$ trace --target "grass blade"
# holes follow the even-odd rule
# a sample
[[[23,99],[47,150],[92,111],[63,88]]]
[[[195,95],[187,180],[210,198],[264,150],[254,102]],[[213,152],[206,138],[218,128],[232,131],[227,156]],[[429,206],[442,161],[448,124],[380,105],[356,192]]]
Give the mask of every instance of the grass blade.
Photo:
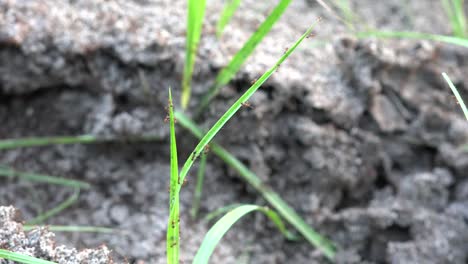
[[[385,38],[405,38],[410,39],[429,40],[447,43],[461,46],[468,47],[468,39],[450,36],[431,34],[418,32],[404,31],[368,31],[364,32],[360,32],[355,35],[359,38],[366,38],[370,37]]]
[[[64,210],[73,204],[77,201],[79,197],[80,190],[79,188],[75,188],[74,192],[68,199],[61,203],[57,206],[41,214],[29,221],[27,221],[28,226],[29,225],[33,225],[38,224],[43,222],[49,218],[52,217],[57,214]]]
[[[265,199],[281,216],[305,237],[307,241],[317,248],[321,250],[329,259],[333,259],[336,249],[332,242],[319,234],[313,229],[276,193],[269,187],[262,183],[261,179],[258,177],[235,157],[226,150],[217,144],[213,142],[210,145],[212,151],[227,164],[238,172],[243,179],[258,191],[260,192]],[[203,138],[203,132],[187,117],[182,113],[176,111],[175,115],[181,126],[188,130],[198,138]]]
[[[463,4],[464,0],[442,0],[442,4],[446,13],[449,18],[452,27],[453,35],[456,37],[465,38],[467,33],[466,26],[467,26],[465,12],[464,14]]]
[[[208,222],[218,217],[219,216],[224,214],[234,209],[235,208],[240,206],[242,204],[231,204],[217,209],[209,213],[205,216],[203,220],[207,222]]]
[[[178,173],[178,166],[177,149],[175,133],[175,122],[173,108],[173,103],[172,98],[171,91],[169,88],[169,104],[168,108],[170,124],[170,165],[171,169],[170,174],[170,216],[169,216],[166,241],[167,253],[167,263],[172,264],[179,264],[179,247],[180,249],[179,240],[179,195],[178,188],[181,184],[180,179]]]
[[[442,75],[445,80],[449,86],[453,93],[465,116],[468,122],[468,110],[462,98],[457,89],[449,77],[444,71],[442,74]]]
[[[207,154],[203,153],[205,154],[202,154],[201,158],[197,175],[197,181],[194,194],[192,207],[191,210],[191,215],[194,220],[197,216],[201,201],[201,197],[202,195],[204,178],[206,166],[207,158]]]
[[[208,105],[210,100],[218,93],[220,89],[228,83],[234,76],[238,71],[242,65],[249,56],[281,16],[288,6],[292,0],[281,0],[272,12],[260,26],[257,30],[249,39],[244,45],[234,56],[227,66],[221,70],[222,71],[218,74],[214,84],[203,98],[200,104],[197,114],[202,112],[201,111]]]
[[[188,172],[192,166],[195,160],[204,150],[206,146],[214,137],[221,129],[247,101],[260,87],[278,68],[282,62],[286,60],[295,50],[300,43],[312,32],[313,26],[312,26],[289,48],[275,64],[275,65],[265,72],[243,95],[226,111],[206,134],[200,141],[188,158],[184,164],[180,172],[179,176],[181,181],[184,181],[186,176]],[[178,189],[178,193],[181,187],[179,184]]]
[[[96,137],[92,135],[82,135],[80,136],[68,136],[46,137],[34,137],[28,138],[10,139],[0,140],[0,150],[13,149],[24,147],[29,147],[44,146],[53,145],[76,144],[93,144],[111,142],[128,142],[151,141],[158,141],[163,140],[161,137],[157,136],[126,137],[118,138],[102,138]]]
[[[195,60],[197,52],[198,45],[200,38],[201,34],[204,15],[205,10],[206,0],[188,0],[187,32],[186,43],[186,52],[184,69],[183,76],[181,100],[182,108],[185,109],[188,105],[190,99],[191,89],[191,84],[194,65]]]
[[[24,172],[20,172],[10,168],[4,166],[0,166],[0,177],[12,177],[10,178],[17,177],[26,180],[36,182],[47,183],[47,184],[64,186],[77,188],[84,189],[89,189],[91,184],[81,181],[68,179],[47,175],[34,173]]]
[[[72,144],[81,143],[83,144],[94,143],[99,140],[95,136],[89,135],[85,135],[81,136],[77,136],[41,137],[24,138],[20,139],[14,139],[0,140],[0,149],[10,149],[23,147],[38,146],[50,145],[65,144]]]
[[[218,39],[220,37],[221,37],[225,27],[228,23],[237,9],[240,4],[241,0],[230,0],[225,6],[223,10],[219,20],[217,24],[216,31]]]
[[[267,208],[255,205],[242,205],[232,210],[225,215],[219,220],[216,223],[207,233],[200,247],[197,252],[195,257],[193,261],[194,264],[203,264],[208,263],[210,257],[216,246],[227,231],[241,218],[247,214],[255,211],[259,211],[263,213],[269,217],[271,221],[273,221],[277,227],[283,234],[287,234],[287,231],[282,221],[275,212]]]
[[[86,232],[87,233],[114,233],[114,229],[110,228],[103,227],[89,226],[73,226],[53,225],[48,225],[46,226],[49,231],[56,232],[73,232],[82,233]],[[30,231],[35,229],[39,227],[40,226],[34,225],[24,225],[23,228],[24,231]]]
[[[2,249],[0,249],[0,260],[1,258],[21,263],[28,264],[56,264],[56,262],[53,262],[45,260],[40,259],[23,254],[14,252],[8,250]]]

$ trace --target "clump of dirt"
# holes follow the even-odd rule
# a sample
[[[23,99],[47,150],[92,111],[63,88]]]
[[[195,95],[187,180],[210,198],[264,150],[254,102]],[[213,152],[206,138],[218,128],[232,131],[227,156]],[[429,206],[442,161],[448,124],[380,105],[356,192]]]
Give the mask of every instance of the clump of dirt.
[[[49,232],[46,227],[39,227],[26,233],[23,230],[23,226],[20,214],[13,206],[6,207],[2,206],[0,208],[0,248],[36,257],[44,260],[48,260],[60,263],[82,263],[111,264],[113,262],[110,256],[111,252],[104,244],[96,249],[86,249],[81,251],[61,245],[57,246],[54,239],[55,237],[54,233]],[[5,264],[14,262],[5,260],[1,260],[0,262]]]
[[[468,169],[468,153],[461,148],[468,143],[468,126],[439,73],[446,71],[464,95],[468,94],[468,52],[462,48],[423,41],[396,41],[358,40],[346,34],[346,28],[333,19],[326,19],[316,28],[316,35],[327,42],[319,47],[309,39],[250,100],[255,109],[243,109],[221,132],[216,140],[247,165],[293,207],[310,224],[338,244],[341,250],[337,258],[341,263],[466,263],[468,248],[468,180],[464,177]],[[57,241],[79,248],[105,244],[115,252],[114,260],[136,262],[164,263],[169,179],[168,128],[164,121],[168,86],[172,87],[177,99],[184,56],[185,1],[58,1],[49,0],[27,1],[9,0],[0,3],[0,138],[90,134],[108,138],[153,136],[154,142],[132,143],[123,140],[92,145],[51,146],[3,151],[0,163],[23,170],[85,180],[93,187],[82,192],[78,203],[46,223],[51,224],[107,226],[126,231],[118,234],[57,234]],[[248,86],[251,81],[261,75],[316,18],[328,14],[314,1],[294,1],[279,22],[260,45],[231,84],[224,88],[197,123],[208,128]],[[216,3],[209,4],[196,68],[190,114],[218,72],[267,15],[272,3],[245,0],[220,40],[212,34],[222,6]],[[251,257],[253,263],[323,263],[324,258],[307,243],[286,241],[260,214],[246,219],[224,238],[212,258],[213,263],[235,263],[239,255]],[[387,29],[410,29],[450,35],[449,25],[437,1],[427,3],[393,0],[378,4],[367,1],[352,1],[354,10],[371,26]],[[265,203],[261,197],[218,159],[210,155],[206,175],[202,214],[233,203]],[[29,219],[66,199],[72,191],[62,188],[9,179],[0,188],[0,204],[13,204]],[[210,224],[182,213],[182,260],[191,261]],[[188,133],[178,128],[179,157],[187,157],[197,142]],[[190,174],[188,187],[181,194],[181,212],[187,212],[191,205],[194,181]]]

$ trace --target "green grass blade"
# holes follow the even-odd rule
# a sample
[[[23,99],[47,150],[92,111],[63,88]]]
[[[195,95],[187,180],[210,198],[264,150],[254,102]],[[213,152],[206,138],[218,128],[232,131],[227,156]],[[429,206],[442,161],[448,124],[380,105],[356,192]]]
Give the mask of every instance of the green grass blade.
[[[218,39],[220,37],[221,37],[225,27],[228,23],[237,9],[240,4],[241,0],[229,0],[229,1],[225,6],[223,10],[219,20],[217,24],[216,31]]]
[[[205,171],[206,167],[207,158],[207,154],[203,153],[205,154],[202,154],[201,158],[197,175],[197,181],[194,194],[192,207],[191,210],[191,215],[194,220],[197,216],[201,201]]]
[[[2,249],[0,249],[0,259],[5,259],[21,263],[28,264],[56,264],[56,262],[53,262],[45,260],[40,259],[23,254],[14,252],[8,250]]]
[[[267,208],[255,205],[242,205],[232,210],[225,215],[219,220],[215,224],[207,233],[200,247],[197,252],[195,257],[193,261],[194,264],[203,264],[208,263],[210,257],[214,250],[214,249],[226,232],[241,218],[247,214],[255,211],[259,211],[263,213],[269,217],[275,224],[280,231],[285,234],[287,233],[285,226],[281,220],[275,212]]]
[[[0,165],[0,177],[11,177],[11,178],[15,177],[26,180],[36,182],[47,183],[47,184],[63,186],[78,188],[83,189],[90,189],[90,184],[82,181],[66,179],[64,178],[47,175],[34,173],[15,171],[17,170]]]
[[[198,44],[200,39],[202,28],[205,9],[206,4],[206,0],[188,0],[187,28],[186,47],[186,52],[184,69],[183,76],[181,100],[182,108],[185,109],[188,105],[190,99],[191,89],[191,84],[194,65],[197,52]]]
[[[92,135],[82,135],[80,136],[68,136],[46,137],[34,137],[28,138],[10,139],[0,140],[0,150],[13,149],[25,147],[32,147],[53,145],[76,144],[93,144],[111,142],[128,142],[151,141],[160,141],[164,139],[159,136],[148,136],[132,137],[110,138],[102,138],[96,137]]]
[[[28,226],[29,225],[33,225],[38,224],[43,222],[49,218],[54,216],[69,207],[77,201],[79,197],[80,190],[79,188],[75,188],[74,193],[66,200],[55,207],[41,214],[29,221],[27,221]]]
[[[364,32],[360,32],[355,35],[359,38],[366,38],[370,37],[385,38],[406,38],[411,39],[428,40],[442,42],[450,44],[459,45],[459,46],[468,47],[468,39],[450,36],[438,35],[425,33],[406,31],[368,31]]]
[[[38,137],[28,138],[14,139],[0,140],[0,150],[5,149],[10,149],[23,147],[40,146],[48,145],[67,144],[74,144],[79,143],[83,144],[94,143],[99,140],[95,136],[89,135],[82,135],[84,136],[80,136],[46,137]]]
[[[300,233],[305,237],[308,242],[322,251],[329,259],[333,259],[336,251],[335,247],[332,242],[319,234],[313,229],[276,193],[269,187],[262,183],[261,179],[258,177],[235,157],[226,150],[217,144],[213,142],[210,144],[212,152],[216,154],[220,158],[227,164],[238,172],[243,179],[258,191],[273,208],[289,223]],[[175,115],[181,126],[188,130],[198,138],[203,138],[203,132],[187,117],[182,113],[176,111]]]
[[[464,0],[442,0],[442,4],[446,13],[449,18],[452,27],[453,35],[457,37],[464,38],[466,37],[466,32],[467,34],[466,28],[467,24],[466,23],[466,17],[464,11],[463,4]]]
[[[312,32],[313,26],[312,26],[289,48],[275,64],[275,65],[265,72],[243,95],[227,110],[206,134],[200,141],[188,158],[184,164],[180,172],[180,178],[183,182],[189,170],[192,166],[196,158],[203,152],[205,147],[214,137],[221,129],[234,115],[242,106],[278,68],[295,50],[302,41]],[[181,187],[179,184],[178,189],[179,192]]]
[[[179,247],[180,249],[179,240],[179,195],[178,188],[181,184],[180,179],[178,173],[178,166],[177,149],[175,131],[175,121],[173,109],[173,103],[172,98],[171,91],[169,88],[169,104],[168,108],[170,124],[170,165],[171,169],[170,174],[170,216],[169,216],[166,241],[167,253],[167,263],[172,264],[179,264]]]
[[[53,225],[48,225],[46,226],[49,231],[56,232],[66,232],[87,233],[114,233],[115,231],[114,229],[110,228],[103,227],[89,226],[73,226]],[[39,227],[40,226],[34,225],[24,225],[23,227],[24,231],[30,231],[35,229]]]
[[[235,75],[239,70],[242,65],[261,41],[264,37],[271,29],[281,16],[287,8],[291,1],[292,0],[281,0],[272,12],[260,26],[254,34],[247,41],[244,45],[234,56],[226,67],[222,69],[220,73],[218,74],[214,84],[203,98],[197,113],[201,113],[202,110],[208,105],[210,100],[218,93],[220,89],[228,83]]]
[[[453,93],[465,116],[468,122],[468,110],[462,98],[457,89],[449,77],[444,71],[442,74],[442,75],[445,80],[449,86]]]
[[[208,222],[230,211],[237,207],[241,206],[242,204],[235,203],[237,204],[233,204],[218,208],[215,210],[207,214],[203,219],[204,221]]]

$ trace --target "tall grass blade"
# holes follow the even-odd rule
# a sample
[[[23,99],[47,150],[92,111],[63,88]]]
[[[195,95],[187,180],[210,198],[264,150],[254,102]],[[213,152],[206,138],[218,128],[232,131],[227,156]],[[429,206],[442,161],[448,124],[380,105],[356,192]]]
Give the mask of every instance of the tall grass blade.
[[[15,171],[17,170],[0,165],[0,177],[9,177],[13,178],[15,177],[26,180],[34,182],[39,182],[54,185],[64,186],[77,188],[84,189],[89,189],[91,184],[81,181],[68,179],[47,175],[34,173]]]
[[[194,220],[197,216],[201,202],[202,193],[203,189],[203,185],[205,173],[207,158],[207,154],[205,153],[203,154],[202,154],[201,158],[197,175],[197,181],[194,194],[192,207],[191,210],[191,215]]]
[[[225,112],[206,134],[200,141],[188,158],[181,169],[179,177],[180,177],[181,181],[184,181],[187,174],[194,162],[204,150],[206,146],[214,137],[221,129],[247,101],[260,87],[278,68],[295,50],[300,43],[312,32],[313,26],[312,26],[287,50],[275,64],[275,65],[265,72],[226,112]],[[178,193],[180,190],[180,184],[178,187]]]
[[[79,197],[80,190],[79,188],[75,188],[73,194],[63,202],[61,203],[57,206],[41,214],[29,221],[27,221],[28,226],[29,225],[35,225],[41,223],[50,218],[54,216],[72,205],[77,201]]]
[[[452,28],[453,34],[455,37],[466,38],[467,34],[467,27],[466,18],[463,5],[464,0],[442,0],[442,4],[446,13],[449,18]]]
[[[33,147],[53,145],[78,144],[93,144],[111,142],[128,142],[151,141],[159,141],[164,139],[159,136],[146,136],[132,137],[110,138],[101,138],[91,135],[82,135],[80,136],[67,136],[45,137],[34,137],[28,138],[10,139],[0,140],[0,150],[13,149],[25,147]]]
[[[225,215],[219,220],[216,223],[207,233],[200,247],[197,252],[193,261],[194,264],[204,264],[208,263],[209,259],[213,252],[216,246],[227,231],[241,218],[247,214],[255,211],[259,211],[263,213],[269,217],[271,221],[273,221],[277,227],[282,233],[287,235],[287,231],[282,221],[275,212],[267,208],[255,205],[242,205],[232,210]]]
[[[334,244],[324,237],[319,234],[313,229],[275,192],[269,187],[263,183],[259,177],[258,177],[235,157],[226,150],[217,144],[213,142],[210,143],[211,151],[224,161],[224,162],[237,171],[244,180],[257,190],[274,209],[289,223],[305,237],[308,242],[322,251],[324,255],[333,260],[336,250]],[[191,120],[182,113],[176,111],[175,115],[181,126],[188,130],[198,138],[202,138],[204,134]]]
[[[229,0],[226,4],[223,10],[219,20],[217,24],[216,31],[218,39],[220,37],[221,37],[225,27],[228,23],[237,9],[240,4],[241,0]]]
[[[366,31],[364,32],[359,32],[355,35],[359,38],[377,37],[378,38],[402,38],[424,40],[428,40],[442,42],[450,44],[458,45],[459,46],[468,47],[468,39],[450,36],[431,34],[418,32],[404,31]]]
[[[235,75],[239,70],[242,65],[261,41],[271,29],[281,16],[287,8],[291,1],[292,0],[281,0],[272,12],[260,26],[257,30],[247,41],[244,45],[234,56],[226,67],[221,70],[216,79],[214,83],[206,94],[202,99],[199,109],[197,111],[198,114],[202,112],[204,108],[208,105],[211,99],[218,93],[220,89],[228,83]]]
[[[10,149],[23,147],[40,146],[49,145],[70,144],[74,144],[78,143],[85,144],[94,143],[98,141],[97,137],[90,135],[84,135],[82,136],[76,136],[42,137],[36,137],[30,138],[12,139],[0,140],[0,150],[5,149]]]
[[[0,249],[0,259],[5,259],[21,263],[28,264],[56,264],[56,262],[53,262],[36,258],[20,253],[18,253],[3,249]]]
[[[442,74],[442,75],[445,80],[449,86],[453,93],[465,116],[468,122],[468,110],[463,100],[463,99],[455,86],[449,77],[444,71]]]
[[[53,225],[48,225],[46,226],[49,231],[56,232],[66,232],[87,233],[114,233],[115,231],[114,229],[110,228],[103,227],[89,226],[73,226]],[[35,229],[39,227],[40,226],[34,225],[24,225],[23,228],[24,231],[30,231]]]
[[[180,249],[179,240],[179,195],[178,188],[181,184],[178,172],[178,166],[177,149],[175,131],[175,121],[173,109],[173,103],[172,99],[171,90],[169,89],[169,102],[168,108],[170,124],[170,165],[171,169],[170,174],[170,216],[169,216],[166,240],[167,254],[167,263],[172,264],[179,264],[179,247]]]
[[[206,0],[187,0],[188,7],[187,26],[186,49],[185,61],[182,86],[181,103],[183,109],[187,108],[190,99],[191,91],[191,84],[194,65],[195,60],[197,52],[198,45],[200,38],[202,29],[203,21],[205,10]]]

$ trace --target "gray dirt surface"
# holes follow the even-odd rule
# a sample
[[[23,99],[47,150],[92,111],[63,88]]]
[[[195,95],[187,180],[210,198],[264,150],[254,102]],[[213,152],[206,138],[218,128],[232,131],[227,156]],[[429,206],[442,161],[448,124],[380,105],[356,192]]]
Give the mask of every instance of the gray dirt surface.
[[[297,1],[293,3],[229,85],[224,88],[197,123],[207,129],[254,79],[259,77],[320,15],[325,18],[315,29],[316,39],[307,40],[250,100],[255,109],[244,109],[221,131],[216,140],[247,165],[286,200],[305,220],[340,246],[338,263],[466,263],[468,258],[468,154],[460,148],[468,142],[468,125],[439,73],[446,71],[465,97],[468,92],[468,53],[464,48],[425,41],[356,39],[315,1]],[[97,261],[111,254],[115,263],[165,263],[165,231],[168,212],[169,158],[168,125],[164,123],[167,88],[171,86],[177,103],[184,60],[185,34],[185,1],[118,0],[110,1],[0,0],[0,138],[85,134],[124,139],[130,136],[154,136],[155,141],[139,143],[125,141],[86,145],[64,145],[1,151],[0,163],[19,170],[49,174],[87,181],[93,188],[81,192],[78,203],[45,223],[50,224],[107,226],[121,231],[114,234],[56,233],[56,240],[69,248],[53,247],[52,232],[40,233],[48,251],[37,251],[37,246],[23,246],[35,231],[24,234],[21,224],[8,215],[2,218],[1,242],[20,237],[22,250],[52,259],[57,252],[79,259],[95,254]],[[245,0],[219,41],[214,35],[215,27],[222,5],[217,1],[208,1],[203,33],[194,74],[194,84],[189,113],[194,110],[219,71],[273,8],[270,2]],[[241,255],[253,263],[325,263],[324,258],[307,243],[286,241],[263,215],[251,215],[224,237],[211,259],[211,263],[236,263]],[[351,4],[365,26],[450,34],[450,28],[439,1],[380,1],[362,0]],[[233,203],[266,203],[259,195],[216,157],[210,154],[206,175],[201,215]],[[18,207],[26,221],[71,196],[73,190],[12,179],[1,179],[0,204]],[[185,264],[191,261],[211,223],[191,219],[188,213],[195,183],[194,168],[181,195],[181,257]],[[177,129],[181,163],[197,143],[183,128]],[[104,244],[108,246],[93,251],[69,249],[95,248]],[[0,212],[13,213],[11,206]]]
[[[78,264],[80,263],[109,264],[113,263],[111,257],[111,252],[104,244],[96,249],[85,249],[81,251],[61,245],[56,245],[54,240],[55,234],[47,230],[47,227],[40,227],[32,230],[26,233],[24,232],[20,212],[12,206],[2,206],[0,209],[0,242],[1,248],[27,255],[34,256],[41,259],[62,263]],[[14,261],[0,260],[0,263],[4,264],[15,263]]]

